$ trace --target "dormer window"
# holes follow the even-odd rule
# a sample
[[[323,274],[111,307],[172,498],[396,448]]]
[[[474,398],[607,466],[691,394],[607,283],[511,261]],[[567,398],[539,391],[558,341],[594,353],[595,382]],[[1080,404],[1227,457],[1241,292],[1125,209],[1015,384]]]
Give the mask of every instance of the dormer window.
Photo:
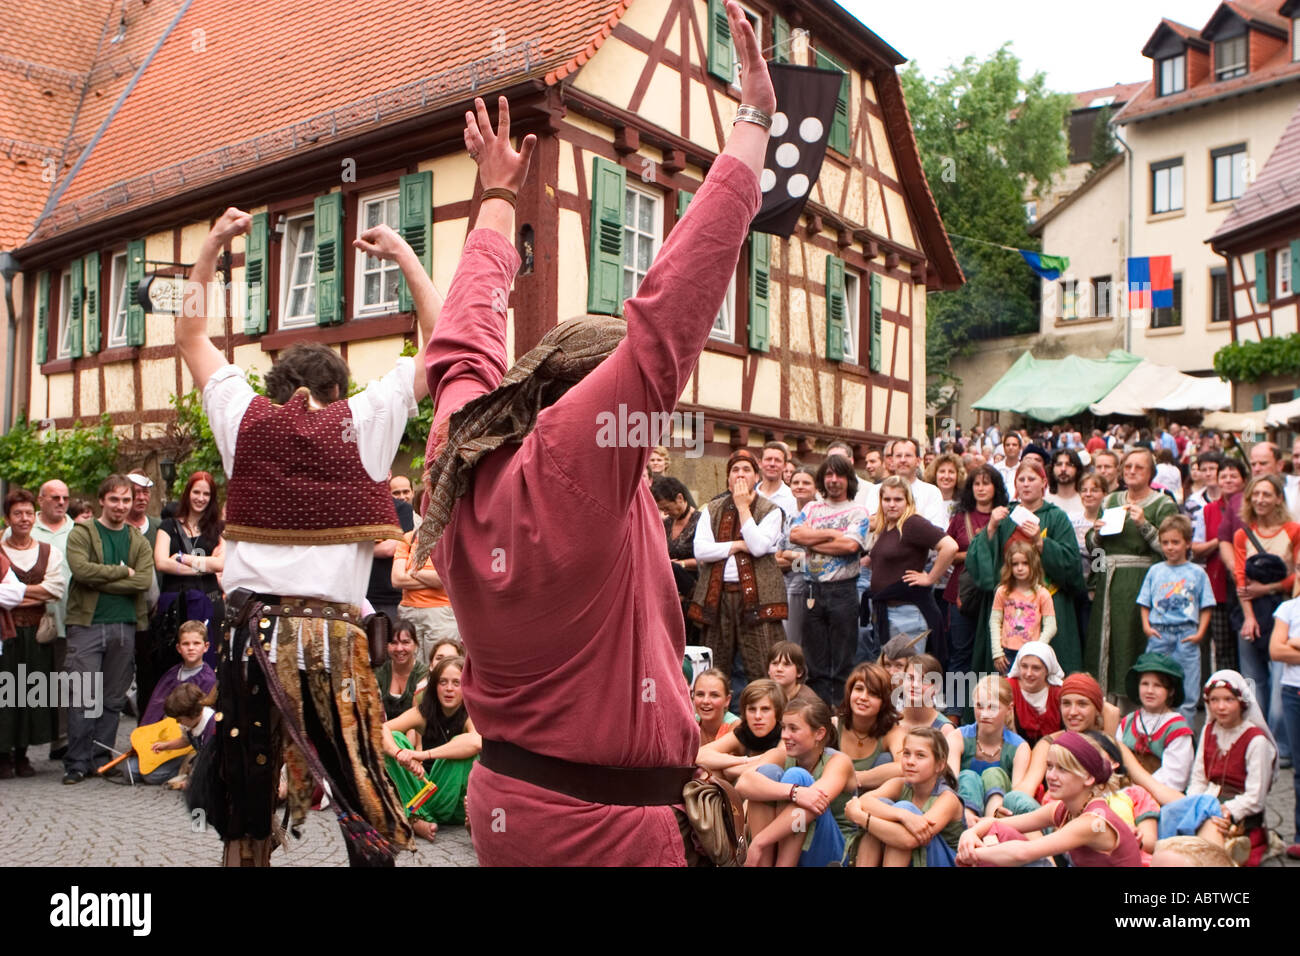
[[[1214,45],[1215,75],[1217,82],[1245,75],[1248,67],[1247,58],[1248,52],[1247,35],[1241,35],[1218,41]]]
[[[1158,61],[1159,71],[1159,95],[1164,97],[1184,90],[1186,86],[1186,55],[1181,53],[1175,56],[1165,58]]]

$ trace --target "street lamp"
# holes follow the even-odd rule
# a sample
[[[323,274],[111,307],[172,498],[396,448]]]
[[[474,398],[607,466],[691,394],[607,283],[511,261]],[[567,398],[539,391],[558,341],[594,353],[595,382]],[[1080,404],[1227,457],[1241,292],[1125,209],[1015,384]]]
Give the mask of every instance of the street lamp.
[[[163,483],[164,501],[169,495],[170,490],[176,478],[176,463],[169,457],[163,457],[159,463],[160,475]]]

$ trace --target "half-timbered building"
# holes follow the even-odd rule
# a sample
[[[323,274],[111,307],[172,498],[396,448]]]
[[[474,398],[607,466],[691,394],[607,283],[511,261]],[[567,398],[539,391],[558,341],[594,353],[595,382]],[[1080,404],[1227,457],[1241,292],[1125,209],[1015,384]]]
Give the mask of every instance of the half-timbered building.
[[[184,275],[213,219],[231,204],[254,212],[253,232],[232,242],[209,331],[220,349],[243,368],[266,370],[277,351],[301,340],[326,342],[344,354],[360,383],[381,374],[413,337],[414,317],[395,266],[360,255],[351,242],[366,227],[385,221],[411,241],[440,288],[447,289],[479,200],[474,166],[460,140],[464,109],[473,95],[510,97],[515,132],[539,135],[534,167],[518,201],[518,246],[524,262],[506,305],[509,350],[517,358],[561,319],[588,312],[615,313],[635,289],[725,141],[739,98],[735,57],[721,0],[507,0],[494,4],[392,0],[274,5],[248,0],[187,0],[77,163],[54,183],[46,208],[21,249],[21,402],[28,416],[64,426],[107,412],[123,434],[147,446],[174,415],[170,399],[192,385],[175,351],[172,318],[141,309],[134,293],[144,274]],[[840,69],[844,77],[826,157],[798,230],[789,240],[754,232],[742,252],[731,289],[678,410],[703,422],[704,462],[673,463],[694,487],[716,489],[721,460],[733,447],[782,437],[807,457],[838,437],[859,447],[923,430],[926,292],[954,288],[963,281],[923,174],[896,68],[904,57],[830,0],[745,0],[770,59]]]

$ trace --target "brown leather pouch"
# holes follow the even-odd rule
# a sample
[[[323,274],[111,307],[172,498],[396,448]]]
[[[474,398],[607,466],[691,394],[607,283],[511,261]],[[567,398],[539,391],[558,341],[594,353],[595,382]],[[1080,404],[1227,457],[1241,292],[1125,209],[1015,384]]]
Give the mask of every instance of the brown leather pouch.
[[[695,775],[683,788],[683,804],[686,817],[690,824],[699,854],[715,867],[733,867],[743,865],[747,854],[747,843],[745,835],[745,821],[742,801],[732,785],[721,776],[698,767]],[[693,865],[708,865],[701,861]],[[689,863],[693,854],[687,853]]]
[[[392,622],[386,613],[378,612],[365,617],[362,621],[362,627],[367,635],[371,667],[377,667],[387,660],[387,647],[392,629]]]

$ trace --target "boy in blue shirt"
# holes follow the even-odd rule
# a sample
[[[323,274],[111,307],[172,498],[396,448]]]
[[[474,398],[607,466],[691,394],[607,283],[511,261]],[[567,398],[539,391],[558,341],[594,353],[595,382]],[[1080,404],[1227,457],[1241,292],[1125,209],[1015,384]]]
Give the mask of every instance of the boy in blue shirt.
[[[1200,695],[1200,644],[1207,630],[1215,600],[1208,576],[1202,568],[1188,560],[1192,534],[1191,522],[1185,515],[1173,515],[1164,520],[1159,529],[1159,542],[1165,561],[1153,565],[1147,573],[1137,600],[1144,631],[1148,637],[1146,652],[1164,654],[1174,659],[1182,666],[1184,675],[1184,698],[1179,710],[1190,724]]]

